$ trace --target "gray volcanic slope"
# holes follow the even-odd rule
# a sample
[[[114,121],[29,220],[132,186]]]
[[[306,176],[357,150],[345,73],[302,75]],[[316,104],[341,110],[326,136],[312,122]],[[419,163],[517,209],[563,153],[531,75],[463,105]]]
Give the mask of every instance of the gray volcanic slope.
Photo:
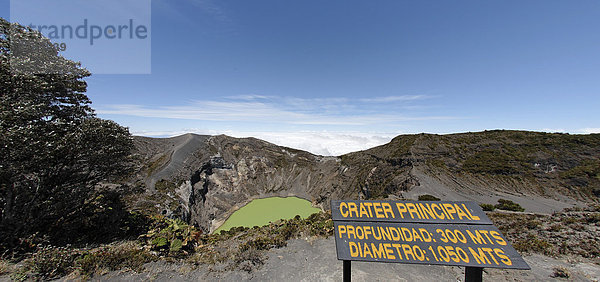
[[[233,212],[253,199],[272,196],[297,196],[311,201],[315,206],[328,209],[330,199],[416,199],[419,195],[430,194],[446,200],[466,200],[492,204],[502,197],[520,204],[529,212],[548,213],[576,205],[598,202],[600,193],[600,135],[572,135],[514,131],[490,131],[486,132],[444,135],[419,134],[398,136],[386,145],[337,157],[324,157],[293,149],[279,146],[253,138],[234,138],[222,135],[212,137],[189,134],[166,139],[135,137],[140,159],[137,183],[145,183],[147,194],[155,194],[151,199],[170,199],[170,202],[156,202],[164,214],[182,217],[207,232],[214,230]],[[154,188],[161,181],[161,193]]]
[[[173,138],[176,144],[172,148],[166,165],[164,166],[158,171],[146,179],[146,184],[150,189],[154,189],[154,186],[157,181],[171,176],[184,169],[185,162],[197,151],[202,147],[205,146],[205,143],[209,136],[198,135],[194,134],[187,134]]]

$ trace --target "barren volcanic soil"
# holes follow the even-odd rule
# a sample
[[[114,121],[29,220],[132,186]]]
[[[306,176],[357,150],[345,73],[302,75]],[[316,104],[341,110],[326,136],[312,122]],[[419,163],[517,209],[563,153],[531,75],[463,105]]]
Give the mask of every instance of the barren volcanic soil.
[[[187,264],[183,264],[159,262],[147,264],[144,273],[114,271],[94,278],[95,281],[142,281],[146,280],[171,281],[342,281],[342,262],[336,259],[334,239],[330,237],[326,239],[312,239],[307,238],[291,240],[286,247],[270,250],[265,264],[255,271],[249,273],[241,270],[221,270],[218,266],[200,266],[196,268]],[[524,256],[525,261],[531,266],[531,270],[484,269],[483,281],[565,281],[564,278],[554,277],[557,268],[567,269],[570,281],[598,281],[600,277],[600,266],[589,262],[570,262],[565,259],[557,259],[535,254]],[[404,264],[352,262],[352,281],[464,281],[464,268],[459,267]]]

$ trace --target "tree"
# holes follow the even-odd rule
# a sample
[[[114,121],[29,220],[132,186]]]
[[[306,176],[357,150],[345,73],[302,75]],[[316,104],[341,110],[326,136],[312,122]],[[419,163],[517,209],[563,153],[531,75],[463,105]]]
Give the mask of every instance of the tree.
[[[49,40],[36,31],[17,24],[11,24],[0,17],[0,129],[2,133],[0,137],[0,242],[6,243],[8,248],[15,239],[29,236],[35,233],[48,234],[59,231],[63,225],[78,217],[94,194],[99,183],[123,173],[128,168],[128,157],[132,148],[132,140],[128,130],[112,121],[97,118],[90,106],[91,102],[85,94],[87,84],[83,79],[91,74],[78,63],[63,58]]]

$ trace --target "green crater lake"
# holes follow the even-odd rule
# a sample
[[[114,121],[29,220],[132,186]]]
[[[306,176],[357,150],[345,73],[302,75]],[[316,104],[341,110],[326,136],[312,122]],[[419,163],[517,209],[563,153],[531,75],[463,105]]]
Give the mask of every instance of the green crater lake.
[[[247,227],[262,226],[280,219],[290,219],[298,215],[305,218],[312,214],[320,211],[320,209],[312,207],[310,201],[295,197],[271,197],[269,198],[257,199],[253,200],[249,203],[233,213],[214,233],[218,233],[222,230],[228,230],[234,227],[242,226]]]

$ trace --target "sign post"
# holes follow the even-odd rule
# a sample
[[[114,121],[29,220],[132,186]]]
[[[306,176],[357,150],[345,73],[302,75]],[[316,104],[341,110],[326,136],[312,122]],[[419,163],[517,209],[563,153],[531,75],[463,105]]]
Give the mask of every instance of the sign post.
[[[465,281],[481,281],[483,267],[521,269],[530,269],[527,264],[509,243],[477,204],[472,202],[405,201],[335,201],[331,202],[335,233],[336,248],[338,260],[344,260],[344,281],[350,281],[350,261],[362,261],[418,264],[466,266]]]
[[[350,282],[351,280],[351,261],[349,260],[344,260],[343,263],[343,281],[346,282]]]

